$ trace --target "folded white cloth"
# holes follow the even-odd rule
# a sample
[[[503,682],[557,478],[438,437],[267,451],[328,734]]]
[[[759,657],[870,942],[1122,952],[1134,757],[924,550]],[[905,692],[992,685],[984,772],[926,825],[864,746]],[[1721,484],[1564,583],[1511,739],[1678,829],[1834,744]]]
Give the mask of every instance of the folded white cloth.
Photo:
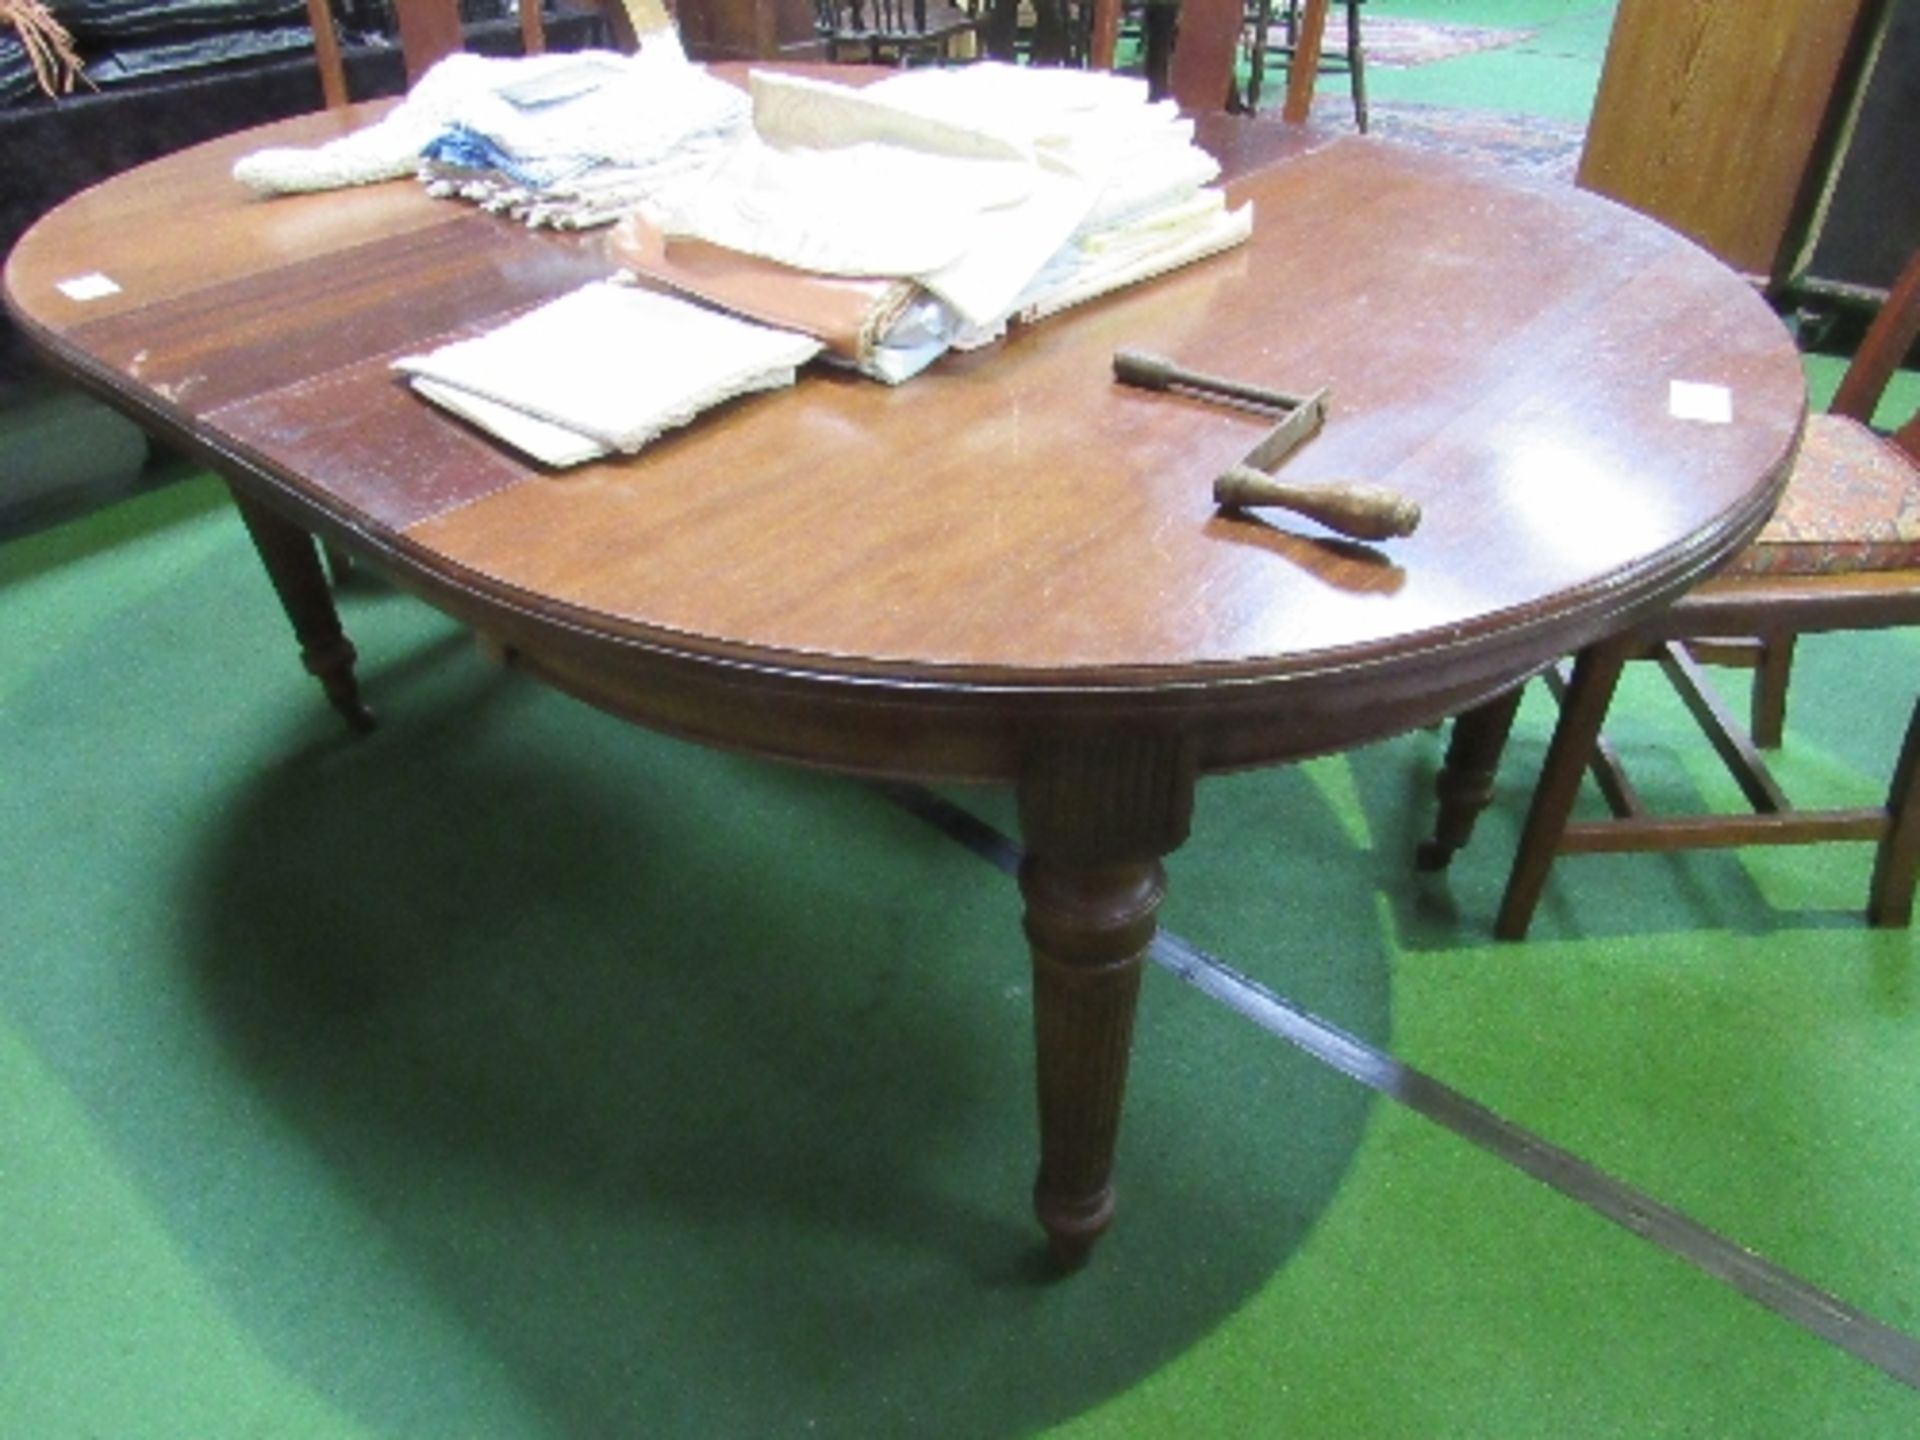
[[[421,393],[547,464],[565,466],[614,451],[635,452],[657,435],[736,395],[793,384],[797,369],[822,348],[812,337],[762,326],[657,292],[604,280],[586,285],[482,335],[394,361],[394,368],[410,376]]]
[[[565,468],[602,457],[611,452],[605,444],[574,431],[481,396],[416,375],[410,381],[415,392],[540,462],[554,468]]]
[[[1177,205],[1169,205],[1141,215],[1132,222],[1105,227],[1082,236],[1055,257],[1015,303],[1012,317],[1028,323],[1244,243],[1252,232],[1253,210],[1251,203],[1229,212],[1219,191],[1206,190]]]
[[[947,304],[965,334],[992,335],[1029,304],[1036,279],[1096,229],[1143,221],[1162,211],[1178,217],[1218,174],[1218,164],[1192,144],[1193,128],[1171,104],[1149,102],[1144,81],[1103,74],[986,64],[904,73],[857,90],[805,77],[757,72],[751,78],[754,129],[698,189],[681,190],[653,212],[661,229],[806,270],[835,275],[909,277]]]
[[[1192,122],[1182,122],[1172,101],[1150,102],[1147,80],[1105,72],[987,62],[963,67],[904,70],[863,88],[873,101],[932,120],[989,133],[1018,148],[1081,149],[1090,147],[1129,154],[1139,131],[1183,124],[1190,137]]]
[[[451,129],[472,132],[530,168],[576,174],[599,164],[637,170],[660,164],[684,170],[686,148],[745,131],[751,109],[742,92],[687,61],[676,34],[669,30],[648,36],[634,55],[589,51],[504,59],[457,52],[431,67],[400,104],[378,123],[315,148],[270,147],[241,157],[232,173],[251,189],[270,194],[337,188],[412,174],[426,145]]]

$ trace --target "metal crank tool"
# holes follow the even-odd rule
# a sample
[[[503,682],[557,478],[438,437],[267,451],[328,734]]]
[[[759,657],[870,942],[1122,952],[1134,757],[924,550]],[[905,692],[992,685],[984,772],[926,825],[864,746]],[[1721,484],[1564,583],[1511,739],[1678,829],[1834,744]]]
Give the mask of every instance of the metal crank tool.
[[[1325,419],[1331,390],[1325,388],[1303,395],[1257,386],[1179,367],[1160,357],[1123,348],[1113,354],[1114,377],[1122,383],[1155,390],[1175,388],[1247,402],[1283,412],[1277,424],[1241,460],[1214,479],[1214,500],[1225,509],[1272,505],[1302,514],[1341,534],[1370,542],[1412,534],[1422,514],[1418,502],[1386,487],[1355,483],[1296,485],[1281,481],[1272,472],[1290,453],[1318,433]]]

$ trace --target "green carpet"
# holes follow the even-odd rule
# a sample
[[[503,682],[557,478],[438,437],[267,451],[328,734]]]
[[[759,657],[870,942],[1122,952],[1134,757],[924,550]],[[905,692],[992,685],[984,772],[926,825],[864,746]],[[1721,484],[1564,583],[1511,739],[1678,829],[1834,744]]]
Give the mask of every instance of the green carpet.
[[[1022,1433],[1088,1409],[1188,1350],[1276,1274],[1333,1195],[1366,1121],[1366,1096],[1308,1063],[1252,1043],[1232,1017],[1168,986],[1148,996],[1129,1141],[1128,1224],[1080,1282],[1049,1284],[1025,1201],[1033,1148],[1028,1000],[1015,893],[997,874],[865,789],[650,738],[486,667],[448,625],[394,594],[361,592],[345,608],[384,727],[365,743],[344,739],[296,671],[243,536],[196,483],[112,511],[91,555],[65,530],[8,548],[0,750],[8,777],[0,885],[12,899],[0,1011],[10,1081],[0,1292],[12,1296],[0,1431],[23,1434],[208,1435],[222,1412],[326,1434],[766,1434],[814,1421],[828,1433]],[[1301,981],[1313,1002],[1377,1033],[1386,1029],[1385,951]],[[1248,1128],[1246,1108],[1304,1119],[1285,1147]],[[1333,853],[1346,844],[1333,815],[1304,791],[1303,821]],[[1339,889],[1364,913],[1370,886],[1350,868]]]
[[[1366,77],[1370,99],[1388,104],[1415,104],[1533,115],[1583,124],[1591,111],[1614,9],[1613,0],[1368,0],[1361,10],[1361,33],[1364,46],[1369,20],[1413,20],[1437,24],[1527,31],[1526,37],[1514,45],[1477,51],[1411,68],[1368,67]],[[1345,74],[1329,70],[1317,79],[1317,96],[1345,97],[1349,83]],[[1278,107],[1285,89],[1282,65],[1262,89],[1262,109]]]
[[[383,729],[349,741],[302,674],[242,533],[210,482],[189,482],[0,550],[0,888],[10,899],[0,990],[0,1433],[34,1436],[527,1436],[1282,1432],[1324,1435],[1913,1434],[1920,1397],[1154,972],[1147,983],[1122,1157],[1123,1219],[1086,1274],[1049,1282],[1023,1200],[1033,1148],[1025,980],[1013,888],[994,870],[859,785],[722,756],[636,732],[489,667],[448,623],[371,584],[343,597]],[[1917,1329],[1911,1218],[1920,1140],[1902,1102],[1920,1077],[1914,940],[1860,927],[1864,851],[1590,859],[1563,865],[1530,945],[1495,946],[1486,931],[1548,707],[1529,702],[1499,807],[1444,881],[1408,869],[1440,741],[1424,733],[1304,767],[1209,782],[1163,916],[1169,927],[1332,1022],[1410,1061],[1890,1323]],[[1788,775],[1848,795],[1870,788],[1888,738],[1859,721],[1910,695],[1920,638],[1902,633],[1808,644],[1796,685]],[[1647,687],[1625,717],[1661,788],[1704,784],[1676,715]],[[962,797],[1004,823],[1004,795]]]

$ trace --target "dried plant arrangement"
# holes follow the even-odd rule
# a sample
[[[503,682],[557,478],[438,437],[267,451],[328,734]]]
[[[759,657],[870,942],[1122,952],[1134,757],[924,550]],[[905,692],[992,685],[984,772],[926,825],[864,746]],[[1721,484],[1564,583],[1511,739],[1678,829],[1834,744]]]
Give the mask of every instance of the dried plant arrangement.
[[[39,88],[49,97],[71,93],[77,80],[82,78],[82,63],[74,48],[72,38],[41,0],[0,0],[0,22],[12,27],[19,36],[33,69]]]

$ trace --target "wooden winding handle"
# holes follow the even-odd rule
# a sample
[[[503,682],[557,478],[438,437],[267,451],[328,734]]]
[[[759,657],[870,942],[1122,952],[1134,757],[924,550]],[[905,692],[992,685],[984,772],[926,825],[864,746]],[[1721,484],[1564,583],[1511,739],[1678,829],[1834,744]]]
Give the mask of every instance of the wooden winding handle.
[[[1114,353],[1112,361],[1115,378],[1122,383],[1145,389],[1162,390],[1178,386],[1205,393],[1221,395],[1279,409],[1292,409],[1304,404],[1312,397],[1233,380],[1178,366],[1158,355],[1123,347]]]
[[[1302,514],[1343,535],[1364,540],[1382,540],[1412,534],[1422,519],[1418,502],[1387,488],[1362,484],[1294,485],[1247,466],[1236,465],[1219,476],[1214,483],[1214,501],[1223,507],[1278,506]]]

